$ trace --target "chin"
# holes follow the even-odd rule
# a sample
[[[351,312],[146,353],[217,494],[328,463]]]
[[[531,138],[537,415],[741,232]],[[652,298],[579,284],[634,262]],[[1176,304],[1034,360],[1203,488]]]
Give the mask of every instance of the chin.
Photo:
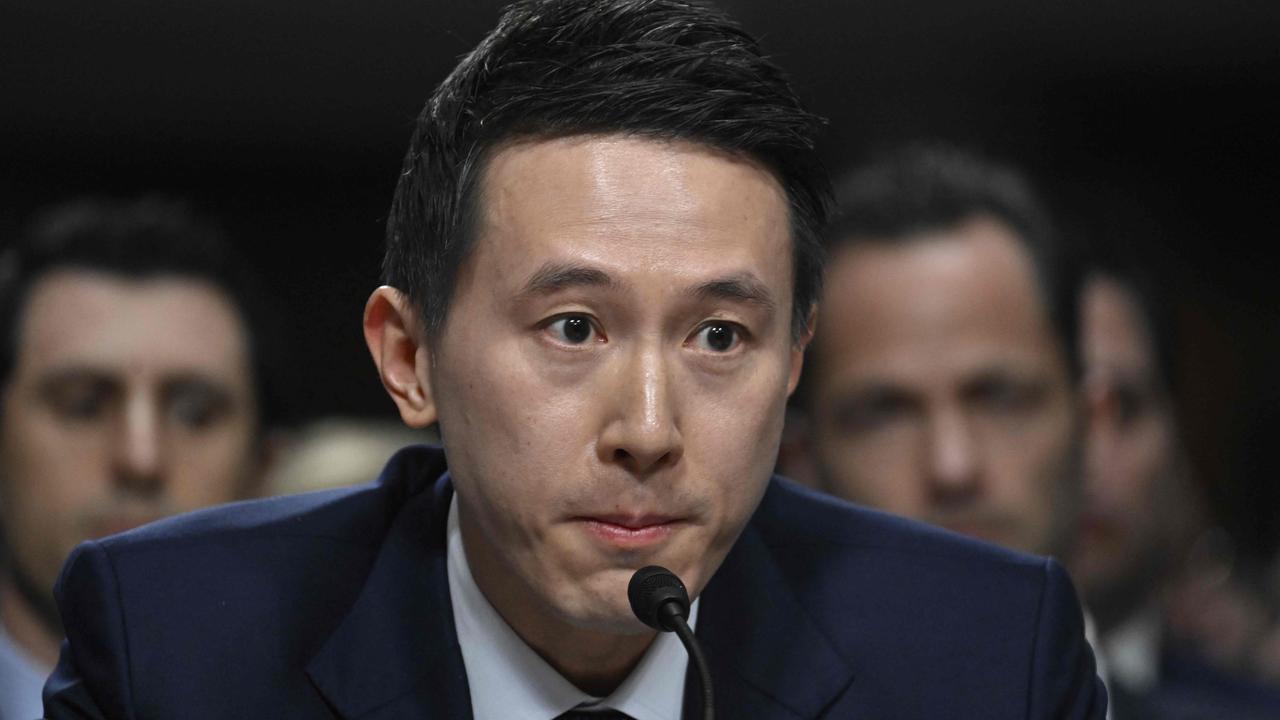
[[[593,602],[588,599],[569,608],[560,608],[561,617],[567,624],[579,629],[608,635],[634,635],[652,632],[634,615],[628,604],[624,607],[620,607],[615,603],[597,601]]]
[[[615,635],[633,635],[651,632],[632,612],[626,590],[632,571],[623,572],[613,571],[576,583],[572,590],[552,599],[556,612],[567,625],[587,631]]]

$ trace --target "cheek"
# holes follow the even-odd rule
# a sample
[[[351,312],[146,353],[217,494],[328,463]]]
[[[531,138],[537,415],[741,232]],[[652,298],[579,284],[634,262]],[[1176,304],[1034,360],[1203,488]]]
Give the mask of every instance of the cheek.
[[[1052,486],[1046,494],[1046,487],[1071,481],[1073,460],[1077,449],[1073,421],[1069,405],[1050,405],[1033,417],[1014,422],[1003,420],[989,423],[984,431],[984,443],[986,447],[986,461],[999,470],[994,474],[1007,493],[1015,495],[1053,497]],[[1027,482],[1028,477],[1036,482]]]
[[[733,444],[755,455],[775,455],[784,422],[786,396],[775,376],[763,382],[734,382],[725,387],[707,388],[691,383],[692,389],[678,388],[677,392],[688,399],[687,413],[695,418],[691,430],[711,430],[713,435],[711,442]]]
[[[1159,427],[1147,427],[1144,432],[1136,434],[1132,443],[1131,463],[1128,469],[1135,478],[1134,484],[1138,486],[1139,491],[1145,492],[1155,478],[1167,472],[1168,461],[1173,454],[1173,444],[1169,434]]]
[[[900,514],[918,515],[921,510],[917,505],[923,480],[918,477],[916,457],[921,452],[919,439],[909,427],[903,426],[873,432],[854,438],[823,434],[829,439],[821,441],[819,445],[825,480],[836,494],[855,501],[887,509]]]
[[[564,484],[574,482],[576,475],[565,469],[577,467],[589,446],[582,431],[587,425],[583,405],[593,395],[585,382],[561,388],[546,382],[544,375],[511,353],[493,352],[468,362],[460,372],[451,364],[441,363],[433,377],[443,441],[456,487],[487,534],[525,545],[540,527],[535,518],[555,510],[567,493]],[[547,479],[556,479],[557,485],[548,486]]]
[[[54,523],[101,498],[107,484],[109,458],[102,429],[91,426],[80,428],[69,428],[53,421],[41,421],[35,412],[28,419],[6,426],[0,454],[3,458],[2,472],[5,485],[5,515],[13,514],[29,523]]]
[[[178,434],[170,439],[166,461],[168,481],[164,492],[174,512],[183,512],[207,506],[241,499],[249,488],[249,481],[257,470],[256,449],[251,425],[246,421],[229,424],[214,431],[195,434]]]
[[[102,442],[91,434],[83,432],[65,433],[54,427],[45,427],[36,432],[20,432],[10,424],[0,445],[0,524],[8,536],[22,538],[22,542],[12,544],[16,557],[41,585],[51,587],[66,555],[86,534],[82,521],[89,511],[101,505],[109,493]]]
[[[787,364],[774,360],[761,363],[754,373],[705,380],[695,371],[682,372],[672,391],[681,419],[681,432],[686,454],[699,463],[727,465],[741,464],[754,469],[767,468],[770,474],[775,463],[784,425],[787,396]]]
[[[508,452],[524,453],[559,438],[563,429],[582,424],[582,409],[587,400],[597,397],[586,365],[568,368],[548,362],[522,336],[503,336],[497,341],[487,342],[478,337],[461,334],[450,343],[450,352],[438,360],[431,379],[440,415],[442,429],[448,442],[468,443],[492,450],[496,446]]]

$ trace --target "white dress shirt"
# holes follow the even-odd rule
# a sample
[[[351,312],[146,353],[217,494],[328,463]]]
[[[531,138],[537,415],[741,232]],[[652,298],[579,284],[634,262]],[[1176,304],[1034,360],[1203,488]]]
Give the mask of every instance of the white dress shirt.
[[[1106,652],[1100,643],[1096,622],[1087,607],[1082,607],[1085,637],[1093,652],[1095,663],[1095,673],[1107,689],[1108,694],[1111,695],[1111,680]],[[1112,706],[1114,702],[1109,699],[1106,715],[1107,720],[1112,720]]]
[[[38,662],[8,636],[0,619],[0,720],[30,720],[43,717],[41,694],[45,679],[51,671]]]
[[[1113,678],[1134,694],[1142,694],[1152,691],[1159,678],[1161,627],[1160,615],[1156,608],[1147,608],[1134,614],[1101,639],[1102,652],[1109,660]]]
[[[447,574],[455,624],[469,685],[474,720],[550,720],[571,709],[615,709],[639,720],[680,720],[688,655],[674,633],[659,633],[635,669],[611,695],[602,699],[585,694],[557,672],[516,634],[486,599],[474,581],[465,554],[458,521],[457,501],[451,501],[447,534]],[[689,620],[691,628],[696,624],[698,600],[692,602]]]

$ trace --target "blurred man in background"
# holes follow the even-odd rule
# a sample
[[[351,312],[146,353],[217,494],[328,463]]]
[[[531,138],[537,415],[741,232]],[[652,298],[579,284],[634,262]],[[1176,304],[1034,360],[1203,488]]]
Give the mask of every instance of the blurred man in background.
[[[1267,692],[1170,653],[1162,643],[1161,593],[1192,538],[1198,504],[1176,428],[1168,384],[1172,362],[1168,324],[1154,299],[1154,287],[1116,256],[1097,253],[1086,285],[1076,262],[1053,238],[1045,212],[1016,173],[946,148],[913,148],[859,172],[841,187],[839,217],[831,232],[829,271],[803,402],[813,466],[796,463],[822,490],[1017,549],[1065,558],[1099,631],[1098,654],[1114,696],[1113,719],[1280,717]]]
[[[1231,718],[1238,720],[1280,717],[1280,695],[1214,669],[1190,647],[1180,647],[1167,631],[1168,594],[1184,569],[1197,529],[1202,526],[1204,502],[1192,482],[1189,460],[1180,438],[1171,385],[1174,378],[1173,323],[1150,269],[1151,255],[1115,242],[1095,251],[1082,295],[1082,351],[1089,418],[1085,458],[1085,501],[1079,539],[1068,567],[1097,623],[1100,653],[1107,658],[1115,720],[1147,718]]]
[[[147,201],[130,204],[73,203],[50,212],[0,255],[0,544],[0,719],[42,716],[41,687],[57,658],[62,632],[51,591],[64,558],[79,541],[118,532],[171,514],[241,498],[255,491],[266,459],[263,425],[274,403],[268,399],[263,344],[249,282],[217,232],[198,224],[174,205]]]
[[[1076,278],[1056,247],[1045,212],[1019,175],[956,150],[942,147],[913,147],[858,172],[840,187],[838,217],[829,233],[829,269],[802,402],[806,411],[812,471],[788,468],[835,495],[1023,551],[1064,557],[1073,538],[1081,491],[1078,471],[1081,425],[1076,391]]]

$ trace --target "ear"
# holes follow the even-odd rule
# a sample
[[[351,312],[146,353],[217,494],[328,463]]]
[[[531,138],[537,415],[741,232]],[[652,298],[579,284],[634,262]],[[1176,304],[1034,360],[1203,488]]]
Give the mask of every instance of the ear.
[[[805,351],[813,339],[816,328],[818,307],[816,303],[811,309],[807,318],[802,332],[793,341],[791,351],[791,363],[787,386],[787,392],[788,398],[792,395],[798,385],[803,365]]]
[[[424,428],[438,420],[430,380],[431,354],[419,322],[418,315],[409,299],[397,289],[383,285],[374,291],[366,304],[363,319],[363,330],[367,345],[377,368],[383,385],[396,405],[405,424],[414,428]]]

